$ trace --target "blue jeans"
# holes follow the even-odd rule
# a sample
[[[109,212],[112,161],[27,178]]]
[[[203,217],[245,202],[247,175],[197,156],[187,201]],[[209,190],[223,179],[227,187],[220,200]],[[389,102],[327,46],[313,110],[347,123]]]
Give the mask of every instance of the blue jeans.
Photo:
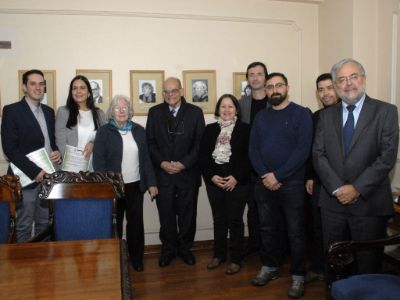
[[[261,179],[257,179],[255,186],[255,198],[258,209],[260,222],[261,240],[261,259],[263,266],[275,269],[279,269],[282,255],[282,238],[279,233],[283,230],[280,227],[286,224],[290,246],[291,256],[291,267],[290,271],[293,277],[301,277],[305,275],[305,236],[304,213],[304,193],[305,193],[303,181],[296,181],[284,182],[279,190],[275,191],[268,190],[263,184]],[[284,224],[281,219],[282,214],[284,217]]]
[[[17,203],[16,208],[16,236],[17,242],[26,242],[30,239],[32,234],[33,225],[34,223],[34,230],[35,236],[42,231],[47,227],[49,215],[47,201],[42,201],[38,198],[38,194],[41,189],[40,183],[38,186],[32,189],[23,189],[22,192],[23,200]]]

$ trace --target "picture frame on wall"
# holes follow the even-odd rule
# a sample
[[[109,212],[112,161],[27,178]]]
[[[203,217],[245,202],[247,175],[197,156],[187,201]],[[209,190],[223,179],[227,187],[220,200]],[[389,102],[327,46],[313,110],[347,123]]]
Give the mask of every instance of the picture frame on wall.
[[[163,85],[165,74],[163,70],[130,70],[130,96],[133,104],[134,114],[137,115],[147,115],[149,109],[153,106],[157,104],[162,103],[163,99]]]
[[[251,95],[251,88],[247,81],[246,76],[246,72],[233,72],[233,94],[238,100],[243,96],[247,95],[247,96]]]
[[[42,100],[41,103],[45,104],[53,108],[54,110],[56,107],[56,71],[54,70],[40,70],[43,72],[45,81],[45,92]],[[21,99],[24,95],[22,79],[24,73],[28,71],[29,70],[18,70],[19,86],[19,98]]]
[[[81,75],[87,77],[90,83],[92,90],[94,101],[96,106],[100,108],[105,112],[106,112],[112,99],[112,70],[104,70],[76,69],[76,75]]]
[[[188,103],[191,103],[198,106],[202,109],[204,113],[214,113],[215,109],[216,97],[216,70],[183,70],[183,84],[185,97]]]

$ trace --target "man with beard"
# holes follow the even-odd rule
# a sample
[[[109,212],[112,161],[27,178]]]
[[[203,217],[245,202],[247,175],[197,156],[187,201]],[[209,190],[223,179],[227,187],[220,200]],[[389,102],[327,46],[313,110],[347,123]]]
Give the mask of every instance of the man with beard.
[[[253,124],[251,132],[249,153],[252,164],[258,176],[255,185],[255,199],[259,211],[261,238],[261,255],[262,267],[256,277],[252,279],[252,284],[258,286],[264,285],[268,282],[279,277],[280,256],[282,252],[279,233],[283,222],[280,219],[283,213],[290,243],[292,284],[287,295],[292,298],[301,298],[304,294],[305,256],[304,203],[304,196],[305,166],[311,147],[313,131],[312,126],[312,119],[310,110],[288,100],[288,92],[289,88],[287,79],[283,73],[272,73],[267,77],[266,90],[270,107],[258,113]]]
[[[319,203],[319,199],[320,181],[315,172],[312,165],[312,157],[310,156],[307,165],[307,169],[306,176],[307,180],[305,185],[307,193],[310,195],[306,200],[310,200],[310,212],[312,216],[312,225],[311,264],[310,269],[307,273],[306,278],[306,282],[311,282],[317,280],[324,280],[324,263],[323,254],[322,231],[321,217]],[[330,73],[324,73],[319,75],[316,81],[317,95],[323,106],[324,107],[313,114],[313,119],[314,129],[316,128],[320,112],[325,109],[339,102],[340,100],[337,95],[332,81],[332,77]]]
[[[365,93],[366,79],[365,70],[361,64],[353,59],[344,59],[335,64],[332,68],[331,72],[335,88],[342,101],[320,113],[313,149],[313,159],[314,167],[321,181],[320,199],[324,244],[326,250],[330,243],[342,240],[358,240],[379,239],[385,237],[388,218],[394,214],[389,176],[388,176],[396,161],[399,135],[397,108],[393,105],[371,98]],[[382,263],[383,248],[378,249],[358,251],[356,255],[357,273],[379,273]]]

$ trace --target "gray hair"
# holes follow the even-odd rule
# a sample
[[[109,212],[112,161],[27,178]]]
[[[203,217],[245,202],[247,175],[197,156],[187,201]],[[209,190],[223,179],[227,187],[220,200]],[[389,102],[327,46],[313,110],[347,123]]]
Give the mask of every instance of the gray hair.
[[[198,87],[203,89],[206,90],[207,90],[207,86],[204,81],[198,80],[197,82],[196,80],[193,84],[192,88],[195,89]]]
[[[131,101],[129,97],[125,95],[119,94],[120,95],[115,95],[112,99],[112,100],[107,111],[107,119],[113,118],[114,117],[113,112],[114,112],[114,108],[118,105],[118,101],[121,100],[125,100],[127,104],[128,110],[128,120],[130,120],[133,116],[133,106]]]
[[[351,58],[347,58],[341,60],[332,66],[331,71],[332,78],[333,82],[336,82],[336,79],[337,71],[342,68],[345,64],[352,63],[357,65],[359,69],[360,73],[361,76],[365,77],[366,75],[365,69],[364,68],[361,63]]]

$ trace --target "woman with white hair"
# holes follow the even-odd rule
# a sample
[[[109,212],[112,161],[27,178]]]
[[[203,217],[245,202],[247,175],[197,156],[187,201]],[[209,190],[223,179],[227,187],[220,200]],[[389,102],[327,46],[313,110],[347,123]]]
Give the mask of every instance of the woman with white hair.
[[[132,122],[133,110],[129,97],[122,95],[115,95],[107,111],[108,123],[98,129],[94,143],[93,158],[93,166],[95,171],[105,172],[110,171],[122,173],[125,187],[125,198],[117,200],[117,225],[120,238],[122,237],[124,212],[126,212],[127,225],[126,226],[126,233],[130,259],[135,270],[139,272],[143,271],[144,237],[143,212],[143,194],[147,189],[152,199],[157,196],[158,190],[156,186],[156,179],[148,150],[145,131],[143,127],[136,123]]]

